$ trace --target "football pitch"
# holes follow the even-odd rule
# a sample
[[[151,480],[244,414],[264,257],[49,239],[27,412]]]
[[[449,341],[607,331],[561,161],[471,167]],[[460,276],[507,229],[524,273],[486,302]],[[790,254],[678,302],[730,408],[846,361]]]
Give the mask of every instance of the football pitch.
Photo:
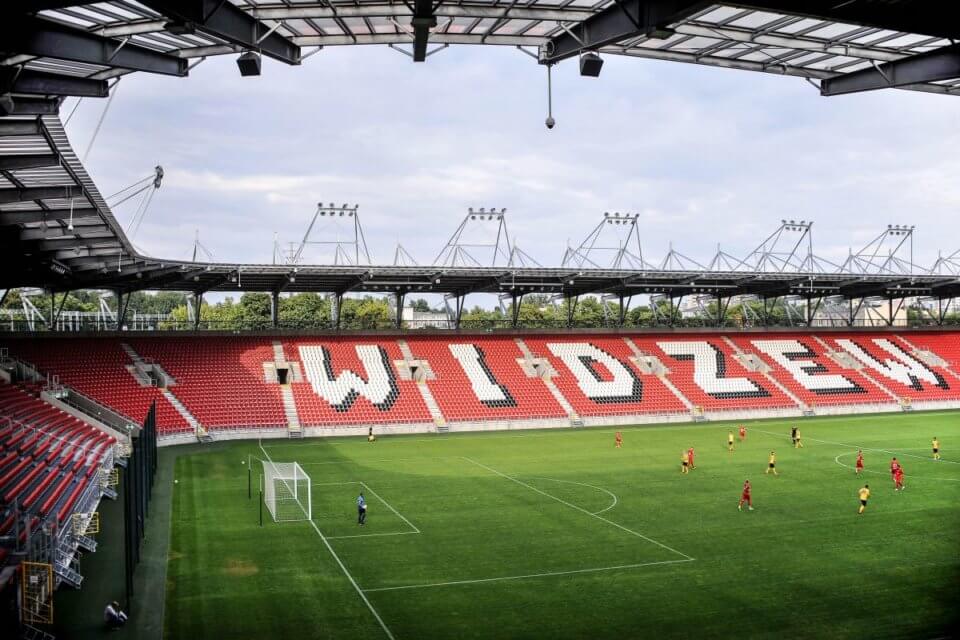
[[[749,422],[746,440],[727,452],[728,422],[623,428],[624,447],[614,449],[614,428],[385,437],[371,444],[360,438],[226,442],[212,452],[181,456],[176,462],[165,610],[166,638],[399,638],[551,638],[728,637],[937,638],[950,635],[956,622],[960,576],[960,413],[943,412]],[[257,487],[264,460],[299,463],[312,480],[313,521],[274,523],[265,508],[261,527]],[[893,455],[904,463],[906,490],[895,493],[887,468]],[[755,511],[737,510],[743,480],[752,481]],[[680,475],[681,450],[696,448],[696,470]],[[867,481],[873,493],[865,513],[857,516],[857,491]],[[366,526],[357,526],[356,497],[362,490],[369,506]],[[788,434],[792,423],[800,426],[805,447],[794,450]],[[779,478],[764,474],[770,450],[777,450]],[[858,446],[864,450],[866,471],[859,479],[853,469]],[[930,440],[940,438],[943,461],[931,460]],[[253,471],[253,499],[247,499],[248,457]]]

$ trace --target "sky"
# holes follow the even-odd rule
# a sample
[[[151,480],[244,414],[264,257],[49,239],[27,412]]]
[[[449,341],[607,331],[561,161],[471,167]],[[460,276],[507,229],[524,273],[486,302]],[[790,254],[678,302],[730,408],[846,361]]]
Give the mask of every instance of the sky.
[[[536,61],[512,47],[452,46],[419,63],[386,47],[327,47],[295,68],[264,59],[262,76],[242,79],[232,56],[212,57],[193,69],[187,79],[134,74],[123,79],[85,164],[104,196],[147,176],[155,164],[163,165],[166,177],[133,241],[143,252],[157,257],[187,258],[196,232],[216,261],[271,262],[274,233],[284,243],[301,240],[318,202],[356,205],[374,264],[391,264],[398,241],[421,265],[433,262],[470,207],[506,208],[510,239],[544,266],[559,266],[566,244],[578,245],[607,212],[636,212],[644,259],[657,264],[671,247],[706,264],[719,247],[731,254],[744,257],[785,219],[813,220],[814,253],[837,262],[869,242],[889,224],[915,224],[915,262],[925,266],[960,246],[960,100],[946,96],[894,90],[827,98],[802,79],[668,62],[607,56],[600,78],[580,78],[575,59],[553,70],[553,130],[546,129],[546,72]],[[106,101],[83,100],[66,130],[82,156]],[[312,245],[305,250],[305,262],[326,262],[330,250]],[[130,201],[115,210],[126,229],[138,203]],[[313,239],[336,239],[336,229],[319,226]],[[474,252],[479,260],[490,262],[490,250]]]

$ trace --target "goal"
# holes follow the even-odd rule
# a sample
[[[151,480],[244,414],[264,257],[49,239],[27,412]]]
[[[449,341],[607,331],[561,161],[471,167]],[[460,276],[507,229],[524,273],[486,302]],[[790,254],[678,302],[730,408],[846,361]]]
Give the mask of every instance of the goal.
[[[310,478],[296,462],[281,462],[263,461],[264,502],[275,522],[312,520],[312,498]]]

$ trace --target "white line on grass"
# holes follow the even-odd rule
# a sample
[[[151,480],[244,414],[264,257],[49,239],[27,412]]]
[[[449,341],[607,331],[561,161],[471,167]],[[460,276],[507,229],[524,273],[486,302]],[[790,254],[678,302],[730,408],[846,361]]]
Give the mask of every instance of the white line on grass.
[[[434,583],[403,585],[365,589],[366,593],[414,589],[473,584],[501,581],[506,581],[535,578],[619,570],[623,570],[658,565],[664,565],[691,562],[694,558],[662,561],[594,568],[520,575]]]
[[[613,499],[613,502],[605,508],[599,511],[591,512],[594,515],[598,515],[607,511],[608,511],[617,505],[618,501],[618,497],[608,490],[591,484],[559,479],[544,477],[533,477],[533,479],[539,479],[553,482],[577,485],[595,489],[605,493]]]
[[[921,459],[934,462],[932,456],[924,456],[902,452],[906,450],[916,450],[916,448],[906,448],[895,451],[885,449],[866,447],[839,442],[806,437],[802,435],[801,440],[807,440],[820,443],[846,447],[854,449],[862,449],[868,451],[873,451]],[[752,430],[769,435],[787,438],[791,437],[789,435],[753,428]],[[938,461],[950,464],[960,464],[958,461],[944,460]]]
[[[695,559],[671,547],[599,515],[593,513],[585,509],[539,489],[514,477],[510,476],[484,464],[467,457],[462,458],[473,464],[511,481],[587,515],[595,518],[622,530],[630,534],[645,540],[681,556],[687,560],[693,560]]]
[[[318,535],[325,546],[337,563],[342,571],[375,618],[383,630],[386,636],[391,640],[395,640],[394,636],[372,604],[339,557],[327,539],[317,526],[313,520],[309,520],[311,525]],[[268,453],[263,447],[262,442],[259,446],[269,461],[274,464]]]
[[[944,478],[936,478],[927,476],[904,473],[904,476],[913,479],[927,479],[939,481],[943,481],[960,482],[960,479]],[[853,452],[847,452],[836,456],[834,460],[837,464],[848,469],[852,469],[855,470],[855,468],[840,461],[841,457],[849,456],[853,455]],[[862,472],[878,475],[888,475],[888,473],[865,469],[863,469]]]
[[[364,482],[360,482],[369,492],[379,500],[391,511],[401,519],[418,534],[422,532],[404,516],[395,509],[374,490]]]
[[[413,461],[437,460],[455,458],[459,458],[459,456],[421,456],[419,457],[393,458],[385,459],[356,459],[329,461],[309,462],[300,463],[301,466],[333,465],[337,464],[355,464],[359,465],[371,462],[390,462]]]
[[[383,537],[390,536],[413,535],[420,534],[420,531],[402,531],[400,532],[388,532],[380,533],[360,534],[336,536],[328,536],[326,539],[331,540],[347,539],[358,538]]]

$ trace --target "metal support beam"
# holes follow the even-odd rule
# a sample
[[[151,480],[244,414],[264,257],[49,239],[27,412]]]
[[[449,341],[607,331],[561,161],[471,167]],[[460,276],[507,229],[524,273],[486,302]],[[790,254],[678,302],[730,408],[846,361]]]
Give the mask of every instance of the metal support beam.
[[[55,313],[52,309],[52,316],[50,328],[56,330],[57,323],[60,317],[70,292],[69,289],[63,293],[60,303],[57,307]],[[52,306],[55,300],[55,293],[51,291],[51,304]]]
[[[12,155],[0,156],[0,170],[13,170],[32,169],[58,165],[58,156],[51,154],[25,154],[21,155]]]
[[[43,222],[54,223],[61,220],[68,221],[71,216],[71,209],[36,209],[38,210],[12,211],[0,211],[0,226],[26,224]],[[72,212],[73,222],[86,221],[99,218],[99,210],[89,207],[75,207]]]
[[[104,80],[97,80],[75,76],[44,72],[16,67],[0,68],[0,93],[10,93],[44,95],[91,97],[105,97],[109,94],[108,82]]]
[[[145,4],[171,19],[185,23],[189,27],[236,45],[288,64],[299,64],[301,60],[301,48],[233,3],[220,0],[143,0]]]
[[[32,120],[24,120],[0,121],[0,137],[27,135],[37,135],[41,133],[40,123],[38,119]]]
[[[918,54],[895,61],[884,63],[821,81],[821,95],[832,96],[888,88],[901,87],[913,84],[933,82],[960,78],[960,43],[934,50]]]
[[[271,315],[272,325],[275,329],[279,327],[279,291],[271,291]]]
[[[579,24],[566,29],[543,46],[540,63],[552,64],[577,55],[583,51],[593,50],[631,38],[648,35],[686,18],[713,3],[696,0],[615,0],[611,5]]]
[[[432,0],[414,0],[414,14],[410,23],[414,30],[413,59],[416,62],[423,62],[426,58],[430,29],[436,27],[437,23],[437,19],[435,14]]]
[[[82,190],[72,186],[55,186],[53,187],[13,188],[0,188],[0,204],[7,203],[25,201],[44,199],[63,199],[82,195]]]
[[[116,326],[116,331],[121,331],[123,328],[126,315],[130,299],[130,293],[125,294],[119,289],[114,291],[117,301]]]
[[[336,330],[340,329],[341,325],[343,294],[340,292],[336,292],[332,301],[333,304],[331,310],[333,316],[334,326]]]
[[[4,96],[0,103],[0,116],[13,115],[55,115],[59,113],[61,98],[48,99],[42,98],[17,96],[13,97],[8,96]]]
[[[133,44],[103,37],[55,22],[35,17],[22,16],[18,18],[9,18],[0,23],[0,41],[4,42],[5,50],[38,57],[45,57],[168,75],[183,76],[187,75],[188,60]]]

